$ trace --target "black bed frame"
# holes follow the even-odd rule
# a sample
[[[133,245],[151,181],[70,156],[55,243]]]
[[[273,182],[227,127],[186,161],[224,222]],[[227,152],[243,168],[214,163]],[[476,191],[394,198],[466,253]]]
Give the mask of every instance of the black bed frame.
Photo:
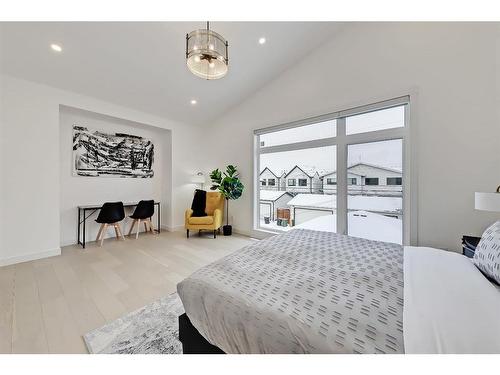
[[[182,344],[183,354],[225,354],[221,349],[213,345],[206,340],[191,323],[187,315],[185,313],[179,316],[179,338]]]

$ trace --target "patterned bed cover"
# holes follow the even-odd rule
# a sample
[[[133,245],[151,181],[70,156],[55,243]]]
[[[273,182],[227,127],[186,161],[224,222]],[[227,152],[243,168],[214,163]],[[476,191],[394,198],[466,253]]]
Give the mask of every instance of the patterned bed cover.
[[[177,289],[187,314],[194,326],[207,340],[227,353],[403,353],[403,246],[341,235],[333,233],[301,229],[295,230],[254,243],[199,270],[177,285]]]

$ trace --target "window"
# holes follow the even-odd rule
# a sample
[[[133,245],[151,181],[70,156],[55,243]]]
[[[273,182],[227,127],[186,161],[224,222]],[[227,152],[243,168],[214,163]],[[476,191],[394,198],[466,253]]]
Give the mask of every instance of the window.
[[[271,186],[275,186],[275,180],[273,177],[272,179],[268,179],[268,185]]]
[[[327,220],[322,224],[334,230],[335,218],[332,214],[334,202],[334,187],[330,186],[329,197],[325,203],[320,200],[324,198],[323,190],[327,190],[319,178],[313,180],[313,185],[307,174],[325,175],[335,170],[336,146],[316,147],[296,148],[296,145],[290,145],[290,149],[285,151],[276,151],[276,148],[268,148],[273,151],[268,153],[266,149],[260,150],[258,162],[258,167],[263,169],[267,168],[275,174],[285,176],[282,180],[276,179],[276,190],[285,191],[289,193],[283,195],[275,202],[272,210],[273,214],[269,214],[269,209],[264,205],[271,199],[275,199],[277,194],[269,187],[261,187],[258,191],[260,205],[255,208],[259,210],[256,217],[256,227],[267,230],[280,231],[290,230],[293,225],[314,225],[313,220]],[[282,146],[276,146],[281,150]],[[279,182],[283,180],[283,185]],[[318,203],[317,198],[321,198]],[[317,172],[312,173],[313,169]]]
[[[346,118],[346,134],[348,135],[368,132],[393,128],[404,127],[404,106],[399,106],[397,107],[391,108],[360,114],[361,115],[350,116]]]
[[[388,177],[366,177],[364,186],[348,188],[348,199],[347,203],[348,215],[348,235],[402,244],[403,231],[402,220],[403,216],[402,189],[378,184],[381,178],[383,182]],[[380,176],[387,175],[393,175],[395,171],[402,170],[402,163],[403,159],[401,139],[390,140],[348,145],[348,163],[361,174],[376,173]]]
[[[254,228],[276,231],[285,231],[295,227],[326,230],[363,238],[410,245],[410,235],[414,233],[416,220],[409,215],[415,200],[410,198],[411,177],[405,168],[411,165],[408,159],[410,154],[408,118],[409,108],[409,96],[390,100],[278,126],[255,131],[256,174],[267,167],[276,176],[288,176],[283,187],[279,182],[273,181],[282,190],[290,192],[280,202],[280,207],[272,213],[261,205],[275,192],[258,187],[259,179],[255,179]],[[271,179],[267,179],[267,185],[272,186]],[[307,176],[325,176],[320,179]]]
[[[402,185],[402,177],[388,177],[386,180],[386,184],[390,186],[397,186]]]
[[[270,133],[264,134],[260,136],[260,143],[261,147],[267,147],[279,145],[290,144],[307,141],[330,138],[336,136],[336,120],[330,120],[322,122],[304,126],[287,129]]]
[[[366,177],[365,180],[365,185],[372,186],[380,185],[379,184],[379,178],[374,178]]]
[[[261,181],[261,186],[266,186],[266,180],[264,179],[262,180]]]
[[[336,185],[336,179],[334,178],[327,178],[327,185]]]

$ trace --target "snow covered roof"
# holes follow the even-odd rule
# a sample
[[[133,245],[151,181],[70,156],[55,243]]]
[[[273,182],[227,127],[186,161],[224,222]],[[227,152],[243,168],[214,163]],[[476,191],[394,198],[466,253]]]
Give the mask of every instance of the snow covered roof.
[[[299,169],[310,178],[314,177],[314,176],[317,172],[319,176],[320,175],[323,173],[325,173],[325,170],[316,168],[311,166],[299,165],[295,165],[285,176],[285,178],[289,174],[294,170],[298,168]]]
[[[400,169],[391,168],[377,165],[364,162],[359,162],[351,165],[347,168],[348,170],[359,165],[363,165],[374,168],[385,170],[397,173],[402,173],[402,170]]]
[[[278,178],[279,176],[270,169],[271,168],[266,167],[260,172],[260,176],[261,175],[267,170],[273,175]]]
[[[385,170],[397,173],[402,173],[402,170],[393,168],[390,168],[373,164],[363,162],[359,162],[350,165],[347,167],[348,173],[355,175],[361,176],[360,174],[354,173],[350,171],[349,170],[354,167],[361,165],[364,165],[369,167],[378,169]],[[322,174],[320,173],[321,178],[336,173],[336,169],[332,171],[328,171]]]
[[[295,206],[321,208],[330,208],[332,209],[336,207],[336,195],[316,194],[298,194],[287,203],[290,206]]]
[[[286,194],[290,196],[290,197],[293,196],[289,193],[285,191],[265,190],[260,190],[260,200],[273,201],[275,201],[281,197]]]
[[[392,213],[402,211],[402,197],[396,197],[366,196],[358,195],[348,195],[348,210],[361,210]],[[318,194],[298,194],[286,204],[290,206],[314,208],[319,208],[336,209],[336,195]]]

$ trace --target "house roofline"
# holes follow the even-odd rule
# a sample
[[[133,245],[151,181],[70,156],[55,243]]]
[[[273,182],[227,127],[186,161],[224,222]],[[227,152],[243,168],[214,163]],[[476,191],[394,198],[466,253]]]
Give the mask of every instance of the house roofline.
[[[266,170],[267,169],[271,174],[277,178],[281,178],[273,172],[269,167],[265,167],[260,173],[259,176],[261,176]]]
[[[316,171],[312,176],[310,175],[301,168],[300,166],[296,165],[284,176],[285,178],[296,168],[297,168],[303,172],[304,174],[310,178],[313,178],[315,174],[318,174],[318,178],[319,177],[319,173]]]

